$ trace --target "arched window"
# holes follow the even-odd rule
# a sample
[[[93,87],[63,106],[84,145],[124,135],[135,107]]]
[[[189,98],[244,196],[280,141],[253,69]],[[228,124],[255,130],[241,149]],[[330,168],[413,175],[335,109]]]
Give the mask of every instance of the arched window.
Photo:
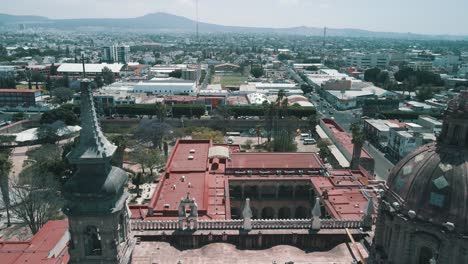
[[[298,219],[304,219],[308,217],[307,209],[305,207],[301,206],[300,206],[296,208],[295,214],[295,218]]]
[[[426,247],[422,247],[421,249],[420,247],[419,259],[418,264],[431,264],[430,260],[433,258],[433,252],[431,248]]]
[[[283,207],[279,209],[278,214],[278,218],[281,219],[290,219],[291,217],[291,209],[288,207]]]
[[[85,254],[88,256],[98,256],[102,254],[101,236],[98,228],[94,226],[87,226],[85,230],[84,238],[85,246]]]
[[[264,209],[263,207],[262,214],[262,219],[273,219],[274,217],[274,209],[271,207],[265,207]]]

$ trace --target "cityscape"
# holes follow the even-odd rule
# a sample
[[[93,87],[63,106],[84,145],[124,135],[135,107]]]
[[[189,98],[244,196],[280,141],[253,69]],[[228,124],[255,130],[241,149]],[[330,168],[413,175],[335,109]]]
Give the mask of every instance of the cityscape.
[[[393,24],[385,13],[380,21],[358,19],[346,21],[348,4],[274,0],[268,5],[253,2],[248,10],[229,19],[246,1],[220,3],[206,0],[138,2],[119,0],[98,18],[96,11],[103,3],[56,3],[46,0],[41,7],[29,0],[24,3],[6,3],[0,10],[0,263],[10,264],[29,263],[142,264],[231,263],[410,264],[468,264],[468,35],[456,20],[458,10],[445,22],[428,21],[425,28],[416,25],[441,7],[434,1],[426,2],[427,14],[409,4],[414,20],[401,14]],[[361,8],[361,17],[370,12],[363,2],[354,5]],[[314,10],[314,16],[300,8]],[[461,10],[467,5],[454,6]]]

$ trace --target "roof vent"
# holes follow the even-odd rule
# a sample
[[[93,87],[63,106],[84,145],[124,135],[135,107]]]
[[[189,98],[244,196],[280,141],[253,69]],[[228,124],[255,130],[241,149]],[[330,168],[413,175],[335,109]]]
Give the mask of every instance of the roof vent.
[[[164,209],[169,209],[170,208],[170,204],[164,204]]]
[[[188,160],[193,160],[194,158],[194,156],[190,155],[188,156]]]
[[[190,149],[189,153],[193,154],[194,153],[196,152],[195,149]]]

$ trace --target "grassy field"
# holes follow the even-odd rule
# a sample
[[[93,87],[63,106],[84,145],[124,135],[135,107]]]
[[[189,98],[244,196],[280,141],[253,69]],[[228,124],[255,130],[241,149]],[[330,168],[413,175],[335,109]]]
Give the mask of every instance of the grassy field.
[[[220,84],[224,86],[232,86],[244,84],[248,79],[248,78],[239,74],[240,75],[214,75],[211,83],[214,84]]]

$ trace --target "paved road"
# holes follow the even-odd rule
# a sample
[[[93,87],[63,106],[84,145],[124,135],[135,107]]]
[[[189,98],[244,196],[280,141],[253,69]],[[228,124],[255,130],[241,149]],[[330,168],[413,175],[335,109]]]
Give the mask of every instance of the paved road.
[[[353,113],[360,113],[360,110],[354,110],[338,111],[332,107],[329,103],[324,100],[320,101],[321,97],[316,94],[312,94],[311,100],[317,107],[321,114],[322,118],[333,118],[344,129],[350,134],[350,127],[352,123],[360,121],[360,115],[356,115]],[[389,171],[394,167],[394,164],[387,159],[386,160],[385,154],[380,151],[371,145],[367,144],[363,148],[375,159],[375,173],[378,179],[387,180]]]

